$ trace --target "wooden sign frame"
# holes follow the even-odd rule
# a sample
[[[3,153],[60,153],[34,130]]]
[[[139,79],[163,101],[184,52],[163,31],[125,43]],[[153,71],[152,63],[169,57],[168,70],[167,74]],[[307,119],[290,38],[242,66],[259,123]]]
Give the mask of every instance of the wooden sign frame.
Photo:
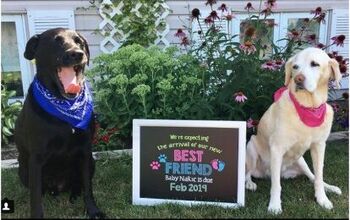
[[[203,204],[216,205],[226,207],[240,207],[245,205],[245,162],[246,140],[246,122],[242,121],[222,121],[200,120],[164,120],[142,119],[133,119],[133,171],[132,175],[133,177],[132,182],[133,186],[132,193],[132,201],[134,205],[156,205],[164,203],[176,203],[186,205],[198,205]],[[141,150],[142,146],[141,139],[141,129],[148,129],[153,127],[158,128],[184,128],[182,129],[190,128],[207,129],[205,128],[230,129],[238,129],[237,142],[238,149],[237,174],[237,187],[236,202],[208,201],[209,200],[204,201],[184,199],[164,198],[153,198],[153,196],[141,196],[141,162]],[[153,137],[150,139],[157,139],[160,133],[151,133]]]

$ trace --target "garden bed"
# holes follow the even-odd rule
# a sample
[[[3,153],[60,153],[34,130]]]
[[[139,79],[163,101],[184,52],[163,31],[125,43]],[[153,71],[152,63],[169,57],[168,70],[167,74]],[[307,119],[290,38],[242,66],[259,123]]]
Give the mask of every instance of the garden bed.
[[[258,187],[256,192],[246,191],[246,206],[238,209],[228,209],[212,206],[195,206],[190,208],[185,206],[172,204],[168,204],[157,206],[132,206],[132,160],[130,156],[123,156],[116,159],[106,159],[98,160],[95,176],[93,180],[94,188],[94,193],[98,206],[111,218],[219,218],[275,218],[275,216],[267,213],[267,209],[270,189],[270,181],[266,179],[261,180],[257,180]],[[282,181],[282,201],[283,213],[276,217],[283,218],[349,218],[349,199],[348,182],[349,178],[348,167],[348,141],[341,141],[329,142],[326,150],[324,172],[324,179],[329,183],[336,185],[341,188],[342,192],[341,197],[327,192],[327,194],[334,205],[334,209],[330,211],[322,208],[314,201],[314,187],[304,175],[295,179]],[[29,192],[19,182],[17,169],[2,169],[2,198],[6,197],[15,200],[15,213],[7,215],[2,215],[3,218],[21,218],[29,216]],[[45,216],[47,218],[86,218],[84,212],[83,199],[79,198],[74,205],[69,203],[69,194],[65,194],[55,197],[46,195],[43,200]],[[310,155],[308,151],[305,156],[307,163],[311,165]]]

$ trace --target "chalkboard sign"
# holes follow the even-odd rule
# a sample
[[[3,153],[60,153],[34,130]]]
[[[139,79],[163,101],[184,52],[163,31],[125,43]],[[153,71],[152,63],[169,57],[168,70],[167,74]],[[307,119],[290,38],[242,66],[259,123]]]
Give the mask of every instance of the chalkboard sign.
[[[133,124],[133,205],[151,205],[163,203],[200,204],[210,204],[228,207],[244,206],[245,153],[246,133],[246,123],[235,121],[204,121],[182,120],[152,120],[134,119]]]

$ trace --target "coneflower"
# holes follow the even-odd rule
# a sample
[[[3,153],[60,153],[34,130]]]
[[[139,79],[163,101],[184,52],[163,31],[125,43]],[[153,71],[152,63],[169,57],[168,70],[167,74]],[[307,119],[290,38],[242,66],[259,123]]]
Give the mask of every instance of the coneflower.
[[[336,44],[338,46],[342,46],[344,45],[344,41],[346,37],[344,36],[346,35],[337,35],[339,36],[335,36],[330,39],[333,40],[333,44]]]
[[[251,2],[248,2],[245,8],[243,8],[249,12],[251,10],[255,10],[253,7]]]
[[[192,19],[197,19],[198,21],[200,14],[201,16],[200,12],[201,11],[197,8],[194,8],[191,13],[192,15]]]
[[[244,93],[240,91],[241,92],[237,92],[233,95],[236,102],[240,103],[244,102],[248,99],[244,94]]]

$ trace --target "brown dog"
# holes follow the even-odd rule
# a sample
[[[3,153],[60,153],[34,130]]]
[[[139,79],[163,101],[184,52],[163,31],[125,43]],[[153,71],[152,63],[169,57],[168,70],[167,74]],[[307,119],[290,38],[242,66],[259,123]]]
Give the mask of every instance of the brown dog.
[[[91,145],[94,132],[94,123],[91,99],[88,89],[85,85],[83,71],[89,59],[89,50],[87,42],[81,35],[74,31],[61,28],[56,28],[34,36],[28,41],[24,55],[29,60],[35,59],[37,72],[36,76],[30,87],[21,112],[16,123],[15,140],[19,153],[19,175],[22,183],[30,189],[30,203],[31,217],[36,218],[43,217],[42,194],[46,192],[56,195],[61,191],[71,191],[70,201],[72,202],[83,191],[84,200],[87,212],[90,218],[104,218],[104,214],[96,206],[92,190],[92,179],[94,171],[94,161],[92,157],[92,149]]]

